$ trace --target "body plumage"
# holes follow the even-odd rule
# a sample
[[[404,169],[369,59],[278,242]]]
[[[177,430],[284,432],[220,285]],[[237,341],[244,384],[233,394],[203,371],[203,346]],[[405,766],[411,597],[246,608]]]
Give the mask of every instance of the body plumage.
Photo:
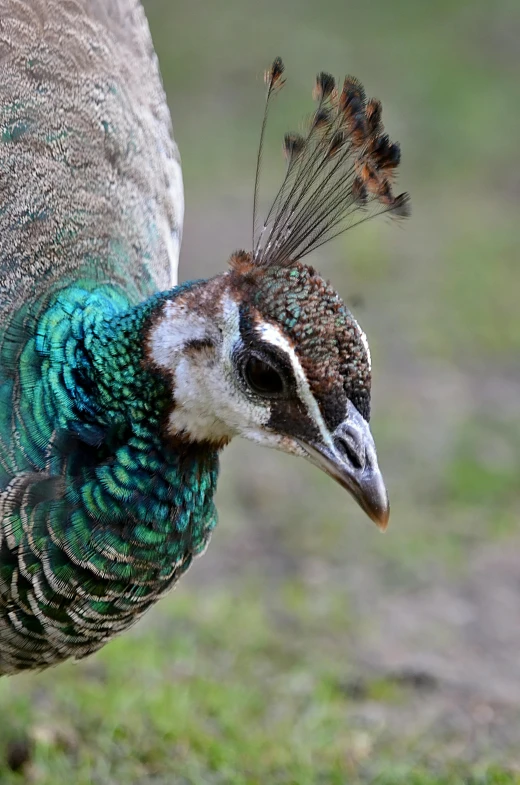
[[[349,82],[341,94],[320,74],[317,116],[308,138],[287,137],[288,174],[253,252],[233,254],[229,271],[211,280],[175,285],[183,215],[182,176],[161,80],[144,13],[138,0],[0,1],[0,675],[86,656],[131,624],[176,582],[206,545],[217,518],[212,498],[217,483],[219,450],[236,434],[310,459],[342,483],[374,519],[385,525],[389,511],[369,429],[370,361],[365,336],[334,290],[299,259],[326,239],[343,219],[374,206],[397,214],[404,213],[406,198],[392,196],[388,174],[398,162],[398,150],[383,136],[376,105],[366,101],[357,82]],[[268,101],[281,84],[281,60],[268,73]]]

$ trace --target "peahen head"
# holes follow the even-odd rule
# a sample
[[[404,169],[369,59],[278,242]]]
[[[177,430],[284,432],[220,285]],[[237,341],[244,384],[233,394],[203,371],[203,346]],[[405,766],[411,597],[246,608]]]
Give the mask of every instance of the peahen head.
[[[381,125],[381,103],[367,99],[359,82],[347,76],[340,91],[329,74],[318,75],[314,94],[318,104],[305,135],[287,134],[283,143],[287,162],[286,175],[260,232],[253,236],[253,251],[233,253],[228,271],[208,281],[195,282],[166,302],[153,320],[147,336],[147,360],[170,380],[173,404],[164,426],[171,439],[222,446],[235,435],[309,459],[347,489],[370,517],[384,530],[389,518],[389,503],[370,430],[371,359],[366,336],[336,291],[302,258],[332,237],[380,212],[401,218],[408,213],[408,195],[393,196],[392,179],[400,158],[399,146],[390,142]],[[267,104],[283,83],[283,64],[278,58],[267,73]]]

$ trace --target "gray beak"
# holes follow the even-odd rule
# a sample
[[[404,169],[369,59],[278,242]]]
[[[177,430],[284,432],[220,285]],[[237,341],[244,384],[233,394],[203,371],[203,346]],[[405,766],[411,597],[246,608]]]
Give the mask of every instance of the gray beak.
[[[307,452],[311,461],[333,478],[350,493],[370,518],[384,531],[388,523],[390,511],[388,496],[381,472],[379,470],[375,446],[368,424],[353,405],[349,403],[346,418],[336,429],[331,436],[332,444],[301,444],[302,448]]]

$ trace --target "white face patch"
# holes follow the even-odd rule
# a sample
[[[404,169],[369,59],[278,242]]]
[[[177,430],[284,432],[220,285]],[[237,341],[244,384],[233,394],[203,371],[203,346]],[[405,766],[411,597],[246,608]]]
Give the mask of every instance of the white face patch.
[[[219,442],[244,433],[251,428],[261,429],[269,420],[270,408],[268,403],[258,403],[247,397],[237,384],[235,368],[232,359],[234,349],[240,341],[239,306],[228,294],[222,298],[220,313],[206,317],[183,304],[181,298],[166,303],[162,316],[152,328],[148,342],[150,355],[154,363],[172,375],[175,406],[170,415],[168,424],[171,434],[183,434],[196,441],[210,441]],[[211,341],[211,346],[200,350],[188,351],[189,343],[195,340]]]
[[[215,441],[232,438],[252,426],[258,427],[263,425],[269,420],[270,410],[268,405],[258,405],[245,396],[236,383],[236,372],[232,362],[233,350],[240,338],[239,319],[239,305],[227,295],[223,298],[221,313],[218,318],[220,329],[215,324],[215,319],[211,320],[211,328],[218,333],[213,354],[201,352],[182,357],[175,370],[175,408],[170,416],[169,425],[172,432],[185,432],[195,439]]]
[[[150,355],[156,366],[170,372],[175,368],[179,358],[179,354],[188,342],[195,340],[203,340],[207,335],[208,328],[207,319],[189,309],[182,301],[172,300],[165,303],[162,316],[151,330],[148,343]]]

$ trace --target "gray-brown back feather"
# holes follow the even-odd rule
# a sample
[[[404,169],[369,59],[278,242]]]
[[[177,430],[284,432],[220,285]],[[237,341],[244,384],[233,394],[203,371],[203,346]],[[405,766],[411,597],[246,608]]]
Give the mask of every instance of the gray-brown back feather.
[[[183,215],[182,179],[177,148],[171,136],[171,122],[145,15],[139,0],[0,0],[0,319],[32,296],[34,292],[84,276],[102,281],[119,281],[137,297],[175,284]]]

